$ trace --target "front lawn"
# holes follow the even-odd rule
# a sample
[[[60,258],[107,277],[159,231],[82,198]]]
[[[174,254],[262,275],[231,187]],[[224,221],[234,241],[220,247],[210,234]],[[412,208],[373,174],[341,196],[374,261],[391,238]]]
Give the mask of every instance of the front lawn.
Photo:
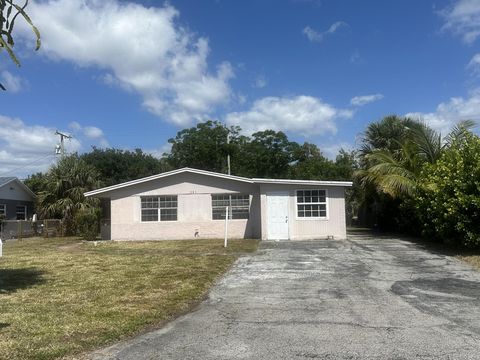
[[[217,240],[167,241],[151,242],[101,242],[96,245],[71,238],[53,239],[37,239],[9,242],[4,245],[4,257],[0,259],[0,359],[49,359],[82,352],[111,343],[149,327],[159,326],[176,315],[188,309],[202,298],[215,280],[228,269],[240,254],[255,251],[258,242],[253,240],[231,240],[227,249],[223,249],[223,241]]]

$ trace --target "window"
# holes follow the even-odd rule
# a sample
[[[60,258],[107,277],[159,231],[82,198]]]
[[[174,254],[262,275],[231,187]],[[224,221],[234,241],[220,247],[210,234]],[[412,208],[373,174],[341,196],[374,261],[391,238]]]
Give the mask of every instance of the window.
[[[23,205],[20,205],[16,206],[16,219],[19,220],[26,220],[27,212],[27,207]]]
[[[229,206],[229,219],[249,219],[249,208],[250,202],[248,194],[221,194],[219,195],[212,195],[212,219],[215,220],[225,219],[225,215],[226,207]]]
[[[167,196],[145,197],[141,197],[141,218],[143,222],[158,221],[177,221],[177,208],[178,204],[176,195],[169,195]]]
[[[326,190],[297,190],[296,194],[297,196],[297,218],[327,218],[327,203]]]
[[[0,216],[6,216],[6,204],[0,204]]]

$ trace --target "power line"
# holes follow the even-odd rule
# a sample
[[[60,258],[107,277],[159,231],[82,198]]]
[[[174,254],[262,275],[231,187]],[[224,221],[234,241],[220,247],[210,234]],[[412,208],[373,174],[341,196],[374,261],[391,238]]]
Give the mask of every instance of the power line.
[[[0,176],[4,176],[12,173],[25,168],[29,166],[46,158],[55,156],[55,154],[49,154],[37,159],[36,159],[29,163],[23,165],[17,168],[15,168],[11,170],[4,173],[0,174]]]

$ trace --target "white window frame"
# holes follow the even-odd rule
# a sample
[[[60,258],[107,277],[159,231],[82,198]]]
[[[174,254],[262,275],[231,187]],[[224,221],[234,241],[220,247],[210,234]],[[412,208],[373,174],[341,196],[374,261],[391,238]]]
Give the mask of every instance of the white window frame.
[[[301,221],[313,221],[311,220],[320,221],[325,221],[329,220],[329,202],[328,189],[322,188],[312,188],[310,189],[296,189],[295,192],[295,219]],[[313,217],[302,217],[298,216],[298,205],[322,205],[320,204],[325,204],[325,206],[326,216],[322,217],[323,216]],[[298,191],[313,191],[311,190],[316,190],[325,191],[325,202],[305,203],[299,203],[298,200]]]
[[[7,212],[6,214],[7,208],[6,204],[0,204],[0,215],[2,215],[3,214],[6,218]]]
[[[250,218],[251,197],[250,194],[242,193],[219,193],[217,194],[211,194],[211,217],[212,221],[224,221],[225,219],[224,217],[220,219],[214,219],[213,216],[213,212],[214,208],[213,204],[213,197],[216,196],[229,196],[230,198],[230,205],[231,203],[231,196],[240,195],[249,197],[248,198],[248,205],[238,206],[233,206],[229,205],[229,220],[236,221],[242,221],[249,220]],[[233,214],[233,208],[245,208],[248,207],[248,217],[246,218],[241,218],[233,219],[232,212]],[[225,208],[223,207],[217,206],[215,208]]]
[[[24,209],[24,219],[22,220],[27,220],[27,214],[28,216],[27,210],[27,206],[25,205],[16,205],[16,219],[19,220],[21,219],[18,219],[18,209],[19,207],[23,207]]]
[[[158,195],[140,196],[140,222],[143,223],[154,223],[163,222],[161,223],[170,222],[178,222],[178,195],[168,194],[169,195],[165,194],[166,195]],[[161,210],[163,209],[176,209],[176,219],[174,220],[161,220]],[[163,197],[168,197],[166,196],[175,197],[176,199],[177,206],[175,207],[161,207],[161,202],[160,198]],[[142,199],[144,198],[157,198],[158,206],[157,208],[149,208],[143,209],[142,206]],[[153,220],[149,221],[147,220],[143,220],[142,211],[143,210],[157,210],[157,221]]]

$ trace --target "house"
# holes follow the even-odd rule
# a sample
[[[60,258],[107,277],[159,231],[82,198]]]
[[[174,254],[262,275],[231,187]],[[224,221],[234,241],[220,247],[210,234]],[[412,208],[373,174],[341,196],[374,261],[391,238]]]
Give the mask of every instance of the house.
[[[26,220],[32,218],[34,209],[35,194],[22,182],[17,177],[0,177],[0,216],[3,216],[5,220]]]
[[[345,188],[351,186],[352,182],[248,178],[188,168],[180,169],[87,192],[85,196],[103,198],[110,217],[110,237],[114,240],[148,240],[210,238],[222,238],[224,234],[226,207],[229,206],[228,234],[230,238],[257,238],[272,240],[334,238],[346,238],[345,203]]]

